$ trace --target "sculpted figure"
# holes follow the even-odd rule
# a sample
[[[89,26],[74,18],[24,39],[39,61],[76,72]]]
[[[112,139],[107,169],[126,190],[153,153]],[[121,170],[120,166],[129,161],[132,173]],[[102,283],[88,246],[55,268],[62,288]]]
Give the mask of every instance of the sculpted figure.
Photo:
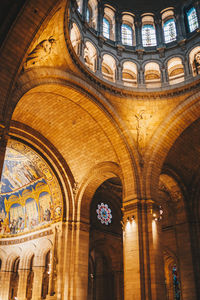
[[[25,68],[31,67],[33,65],[42,60],[46,60],[49,55],[51,54],[53,46],[54,46],[56,42],[54,38],[52,37],[51,36],[48,40],[46,39],[42,41],[34,48],[32,52],[30,52],[28,56],[26,61]]]
[[[194,65],[196,73],[197,74],[199,74],[200,72],[200,52],[198,52],[195,56],[194,61]]]

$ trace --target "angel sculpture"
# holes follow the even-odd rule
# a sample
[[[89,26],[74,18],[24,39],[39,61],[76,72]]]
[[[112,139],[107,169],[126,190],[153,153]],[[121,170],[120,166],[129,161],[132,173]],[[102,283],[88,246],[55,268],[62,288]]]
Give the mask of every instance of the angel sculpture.
[[[26,58],[25,68],[27,68],[31,66],[36,64],[38,62],[42,60],[45,61],[51,53],[53,47],[56,42],[56,41],[52,36],[48,39],[46,39],[40,42],[28,55],[27,60]]]

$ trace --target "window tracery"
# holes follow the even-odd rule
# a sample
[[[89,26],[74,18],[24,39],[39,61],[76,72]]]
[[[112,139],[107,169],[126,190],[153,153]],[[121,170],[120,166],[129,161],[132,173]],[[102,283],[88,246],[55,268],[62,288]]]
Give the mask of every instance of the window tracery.
[[[109,5],[105,5],[104,9],[103,24],[103,36],[106,38],[114,41],[115,39],[115,13],[114,9],[110,6]]]
[[[144,16],[142,19],[142,42],[144,47],[152,47],[157,45],[156,34],[155,26],[154,24],[154,20],[152,16]]]
[[[121,38],[123,46],[124,45],[133,46],[135,43],[135,34],[134,19],[132,15],[130,14],[124,13],[122,16],[121,34]]]
[[[110,39],[110,23],[104,16],[103,21],[103,36],[108,39]]]
[[[198,23],[197,15],[196,10],[193,6],[192,8],[188,10],[186,14],[187,14],[187,18],[188,22],[189,30],[191,32],[195,31],[198,27],[199,26]]]
[[[174,11],[170,9],[165,9],[162,13],[163,32],[164,34],[164,41],[166,44],[171,42],[176,41],[177,35],[176,26],[174,16]]]

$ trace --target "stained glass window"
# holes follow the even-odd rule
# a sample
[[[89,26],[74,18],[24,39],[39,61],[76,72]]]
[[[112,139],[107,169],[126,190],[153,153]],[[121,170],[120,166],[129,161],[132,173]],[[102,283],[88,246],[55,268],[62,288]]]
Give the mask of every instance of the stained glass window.
[[[133,33],[132,29],[129,25],[125,24],[122,24],[121,30],[122,40],[122,44],[132,46],[133,44]]]
[[[178,279],[177,268],[175,264],[172,269],[173,281],[174,290],[175,300],[180,300],[180,283]]]
[[[107,38],[108,40],[110,37],[110,22],[105,18],[103,18],[103,36]]]
[[[191,32],[195,31],[198,27],[198,22],[196,10],[193,6],[188,12],[187,10],[187,16],[189,28],[190,33]]]
[[[97,214],[97,218],[101,221],[102,224],[109,225],[109,223],[111,223],[112,216],[111,211],[111,210],[108,206],[107,204],[101,203],[102,204],[98,204],[98,209],[96,210]]]
[[[156,46],[157,42],[156,41],[156,34],[154,26],[150,24],[146,24],[142,26],[142,38],[143,46],[146,47],[152,46]]]
[[[176,39],[177,34],[176,31],[176,27],[174,19],[173,18],[168,20],[167,20],[164,24],[163,28],[164,32],[165,43],[169,43],[175,41]]]

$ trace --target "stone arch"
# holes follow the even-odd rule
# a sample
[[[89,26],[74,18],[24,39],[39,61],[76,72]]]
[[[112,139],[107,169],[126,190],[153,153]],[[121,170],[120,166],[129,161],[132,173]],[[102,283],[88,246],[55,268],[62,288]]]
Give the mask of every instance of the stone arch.
[[[36,251],[35,253],[34,266],[44,266],[45,264],[45,259],[48,252],[51,251],[53,245],[51,240],[47,238],[45,239],[40,240],[42,241],[38,241]]]
[[[165,168],[164,169],[160,176],[159,189],[161,190],[165,190],[169,193],[171,200],[173,204],[174,210],[173,214],[174,218],[174,225],[179,223],[184,222],[187,220],[186,210],[185,197],[183,196],[186,196],[185,192],[185,188],[183,184],[175,173],[171,169]]]
[[[111,143],[113,143],[111,129],[114,130],[117,135],[117,139],[114,143],[114,147],[117,155],[122,163],[122,169],[125,168],[124,172],[133,184],[130,188],[131,194],[135,190],[137,195],[140,190],[140,186],[138,174],[140,169],[139,165],[140,157],[137,149],[132,139],[129,135],[123,122],[111,105],[104,96],[85,82],[73,75],[56,69],[52,70],[48,68],[39,68],[37,77],[36,79],[34,70],[29,70],[22,76],[21,81],[22,85],[13,95],[13,104],[11,113],[13,112],[19,100],[25,96],[29,96],[32,92],[48,92],[52,95],[56,93],[62,97],[69,97],[69,90],[73,92],[74,96],[71,97],[72,93],[70,91],[70,100],[76,104],[75,95],[79,95],[81,107],[87,103],[89,113],[93,114],[92,110],[98,111],[95,117],[98,121],[101,116],[101,127],[106,128]],[[46,78],[41,78],[40,73],[42,74],[46,73]],[[127,155],[126,164],[124,163],[124,159]],[[82,103],[82,98],[86,99],[84,103]],[[53,81],[50,77],[54,77]],[[121,158],[123,154],[123,160]],[[129,191],[125,191],[126,194]],[[123,153],[120,151],[123,150]]]
[[[78,207],[78,217],[77,215],[78,220],[89,221],[89,217],[90,205],[93,196],[96,190],[101,184],[102,183],[108,179],[114,177],[119,177],[123,185],[124,181],[120,167],[115,163],[111,162],[104,162],[94,167],[85,178],[85,179],[82,184],[77,195]]]
[[[19,258],[20,258],[21,254],[20,248],[17,249],[15,248],[15,252],[9,253],[9,256],[7,258],[5,262],[5,271],[12,271],[13,264],[16,259]],[[17,250],[19,249],[19,251],[16,251]]]
[[[152,198],[156,200],[157,196],[157,191],[159,178],[164,161],[171,147],[176,140],[184,130],[188,127],[196,120],[200,117],[199,115],[200,101],[199,103],[200,94],[198,91],[197,93],[189,97],[182,103],[177,106],[169,115],[161,125],[154,135],[148,148],[145,155],[145,161],[148,161],[148,163],[145,167],[145,171],[146,175],[144,178],[146,187],[146,198]],[[152,164],[153,160],[157,162]],[[182,124],[182,126],[179,125]]]
[[[26,125],[19,122],[11,121],[10,130],[10,137],[27,145],[32,149],[46,161],[47,165],[49,165],[58,181],[62,196],[63,200],[63,220],[70,217],[68,214],[72,213],[73,204],[71,187],[72,187],[74,183],[74,179],[70,169],[66,162],[64,160],[62,156],[56,148],[43,136],[38,132]]]

